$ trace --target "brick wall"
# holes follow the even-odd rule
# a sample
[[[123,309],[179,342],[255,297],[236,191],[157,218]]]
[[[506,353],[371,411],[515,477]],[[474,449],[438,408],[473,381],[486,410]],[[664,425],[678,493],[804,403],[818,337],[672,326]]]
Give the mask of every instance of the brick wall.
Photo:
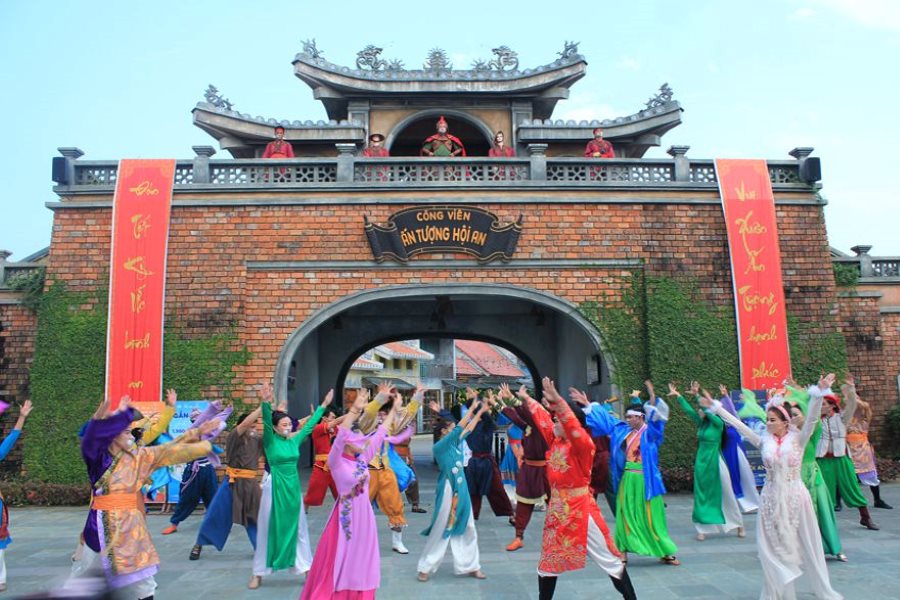
[[[29,371],[33,356],[36,331],[36,319],[32,312],[18,304],[0,304],[0,400],[10,404],[10,408],[0,416],[0,427],[3,437],[9,433],[18,417],[18,406],[28,398]],[[0,476],[11,476],[21,471],[23,441],[20,441],[0,464]],[[28,433],[23,431],[22,440]]]
[[[871,425],[871,439],[876,445],[883,440],[883,422],[887,411],[900,402],[897,383],[897,377],[900,372],[900,313],[880,313],[878,295],[851,292],[840,295],[839,302],[843,333],[847,344],[850,369],[856,378],[858,393],[862,399],[872,404],[873,414]]]

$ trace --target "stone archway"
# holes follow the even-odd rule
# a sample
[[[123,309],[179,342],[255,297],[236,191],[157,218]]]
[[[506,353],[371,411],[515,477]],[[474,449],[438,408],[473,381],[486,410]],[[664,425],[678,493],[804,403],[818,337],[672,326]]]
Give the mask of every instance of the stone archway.
[[[448,123],[449,132],[459,138],[463,143],[469,156],[486,156],[490,147],[494,132],[482,121],[465,112],[451,109],[431,109],[417,112],[400,121],[386,137],[385,146],[393,156],[418,156],[423,140],[435,133],[435,125],[440,116],[444,116]]]
[[[410,285],[386,287],[362,291],[337,300],[317,311],[288,337],[277,361],[275,377],[277,396],[288,398],[292,408],[300,409],[332,387],[339,392],[349,362],[364,350],[384,341],[428,337],[481,339],[502,345],[524,358],[536,380],[546,375],[554,378],[564,389],[571,385],[588,390],[593,398],[606,397],[612,393],[610,371],[599,333],[574,305],[554,295],[528,288],[491,284],[438,284],[428,286]],[[288,390],[288,377],[297,383]]]

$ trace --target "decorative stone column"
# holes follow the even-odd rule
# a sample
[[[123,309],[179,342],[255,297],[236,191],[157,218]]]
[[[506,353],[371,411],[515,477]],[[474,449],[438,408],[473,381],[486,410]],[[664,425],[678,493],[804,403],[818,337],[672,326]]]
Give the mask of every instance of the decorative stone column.
[[[5,266],[7,262],[7,257],[11,256],[12,252],[5,250],[0,250],[0,288],[5,287]]]
[[[666,152],[674,158],[674,173],[675,181],[690,181],[690,160],[685,156],[690,147],[686,145],[672,145]]]
[[[191,146],[196,155],[193,160],[192,175],[192,183],[210,183],[211,179],[211,175],[209,165],[209,159],[217,152],[212,146]]]
[[[851,250],[856,254],[859,259],[860,269],[860,277],[874,277],[873,258],[868,254],[872,247],[871,245],[858,245],[851,248]]]
[[[336,178],[338,182],[353,182],[353,175],[355,158],[355,154],[357,147],[355,143],[336,143],[335,146],[338,152],[337,163],[337,171]]]
[[[85,154],[81,149],[74,147],[58,147],[57,150],[65,159],[65,185],[76,185],[75,174],[75,161]]]
[[[546,181],[546,150],[549,144],[528,144],[527,148],[530,156],[530,162],[531,180]]]

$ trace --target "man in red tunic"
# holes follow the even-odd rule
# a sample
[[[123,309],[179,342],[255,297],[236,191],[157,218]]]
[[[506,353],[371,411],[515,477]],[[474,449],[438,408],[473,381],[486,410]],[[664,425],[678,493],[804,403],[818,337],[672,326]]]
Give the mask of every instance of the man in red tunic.
[[[274,130],[275,136],[275,140],[267,144],[264,152],[262,158],[267,159],[294,158],[295,156],[291,144],[284,140],[285,130],[283,126],[276,126]]]
[[[460,139],[448,133],[448,124],[442,115],[436,125],[437,129],[437,133],[428,137],[423,143],[420,153],[421,156],[436,157],[449,157],[466,156],[465,148]]]
[[[383,145],[385,138],[381,133],[374,133],[369,136],[369,144],[363,151],[361,156],[366,157],[383,158],[391,156],[389,152]],[[368,167],[365,169],[367,180],[386,181],[390,180],[390,167],[386,166],[381,166],[373,168]]]
[[[616,590],[627,600],[636,599],[636,595],[620,553],[615,545],[590,488],[593,459],[595,448],[586,427],[584,412],[577,405],[571,406],[558,393],[553,382],[548,378],[543,378],[543,390],[552,414],[534,400],[527,400],[526,405],[532,414],[536,425],[551,449],[547,453],[547,475],[551,490],[551,496],[546,515],[542,549],[538,567],[540,600],[552,600],[558,575],[565,572],[585,568],[588,555],[608,574]]]
[[[368,137],[370,144],[362,151],[362,156],[367,157],[389,157],[390,153],[383,145],[385,138],[381,133],[373,133]]]
[[[587,143],[584,153],[584,157],[595,158],[615,158],[615,154],[611,143],[603,138],[603,133],[602,128],[597,127],[593,131],[594,138]]]
[[[337,490],[330,471],[327,465],[327,459],[332,447],[332,442],[336,432],[336,428],[341,420],[335,418],[334,413],[329,412],[322,421],[314,427],[311,436],[314,453],[314,465],[303,501],[305,507],[322,506],[326,492],[330,490],[333,498],[337,499]]]

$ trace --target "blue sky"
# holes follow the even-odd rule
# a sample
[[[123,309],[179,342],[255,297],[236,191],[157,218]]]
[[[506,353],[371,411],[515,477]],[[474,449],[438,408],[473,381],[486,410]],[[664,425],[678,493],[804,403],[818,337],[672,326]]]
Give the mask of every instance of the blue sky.
[[[557,105],[556,118],[603,118],[632,114],[666,81],[685,110],[683,125],[668,133],[648,157],[662,157],[669,144],[690,144],[689,156],[784,159],[794,146],[813,146],[822,160],[830,244],[847,253],[854,244],[871,244],[875,255],[900,255],[900,195],[894,180],[899,129],[895,106],[900,95],[896,66],[900,55],[900,2],[893,0],[763,0],[752,2],[529,2],[319,2],[152,1],[148,2],[0,0],[0,113],[4,118],[0,157],[5,179],[0,194],[0,245],[19,259],[49,244],[53,215],[43,204],[55,199],[50,178],[51,159],[59,146],[78,146],[94,160],[128,157],[192,157],[191,145],[215,145],[214,140],[192,125],[190,111],[211,82],[243,112],[281,119],[324,119],[326,114],[307,86],[293,76],[291,61],[304,39],[315,38],[328,61],[351,66],[358,50],[371,43],[384,48],[383,58],[401,58],[409,69],[420,65],[430,47],[444,47],[457,68],[467,68],[474,58],[490,58],[490,49],[504,43],[518,52],[522,68],[553,62],[564,40],[580,41],[580,51],[589,61],[587,76],[573,87],[570,99]]]

